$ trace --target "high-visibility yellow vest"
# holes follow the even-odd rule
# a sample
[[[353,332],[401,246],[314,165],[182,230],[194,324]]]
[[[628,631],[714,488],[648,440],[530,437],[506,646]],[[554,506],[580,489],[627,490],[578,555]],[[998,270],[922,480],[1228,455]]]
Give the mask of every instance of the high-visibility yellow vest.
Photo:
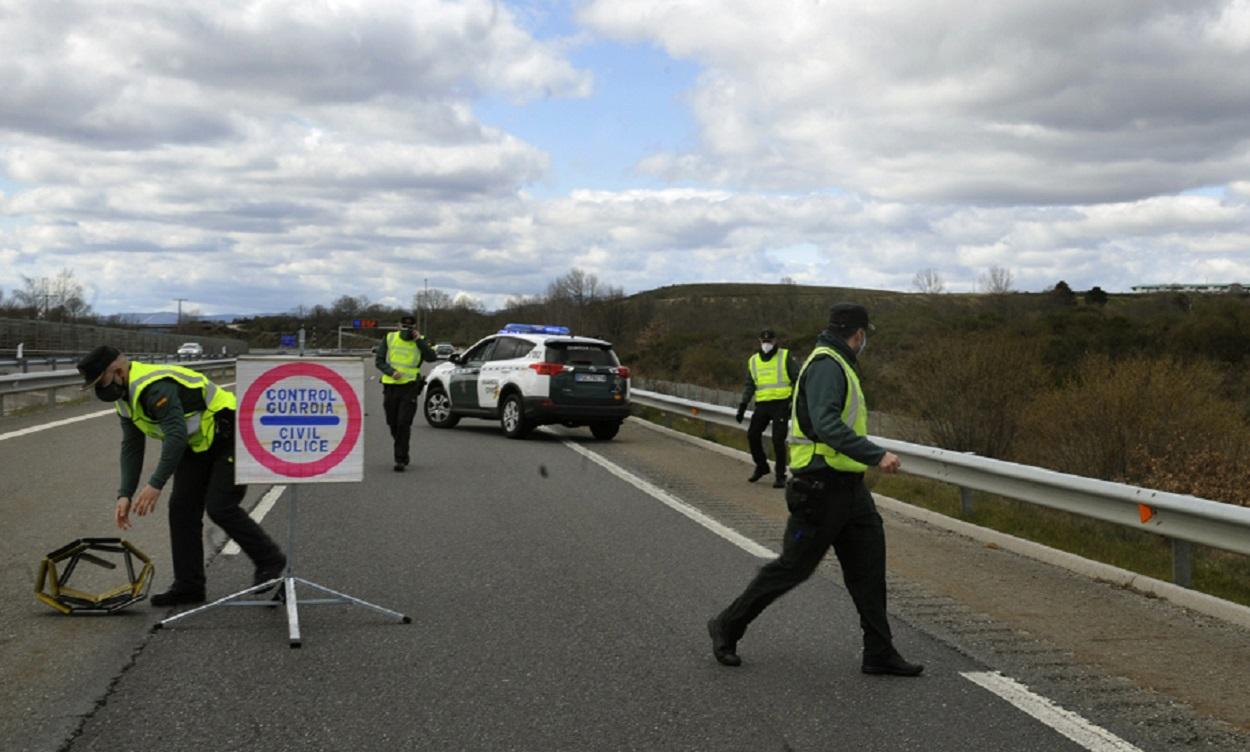
[[[755,401],[760,402],[788,399],[793,391],[787,368],[789,350],[783,348],[778,351],[771,360],[765,361],[758,352],[754,353],[748,361],[749,372],[755,384]]]
[[[829,446],[806,436],[799,425],[798,416],[799,399],[797,394],[792,409],[789,434],[787,438],[789,467],[794,471],[809,465],[815,455],[821,456],[829,467],[838,471],[862,473],[867,469],[866,465],[838,452]],[[806,360],[800,372],[798,389],[802,388],[802,375],[817,357],[828,356],[835,360],[844,371],[847,382],[846,397],[840,418],[859,436],[867,436],[868,412],[858,375],[837,351],[827,346],[818,346]]]
[[[387,364],[398,374],[398,378],[385,373],[381,377],[382,383],[387,384],[409,383],[416,380],[419,376],[422,359],[421,353],[416,340],[405,340],[401,337],[399,332],[390,332],[386,335],[387,351]]]
[[[115,407],[120,416],[130,419],[147,437],[163,441],[164,434],[159,422],[154,420],[143,411],[140,399],[145,388],[160,379],[169,378],[190,389],[199,390],[204,398],[205,409],[184,412],[187,429],[188,447],[195,452],[204,452],[211,446],[215,431],[214,415],[221,410],[235,410],[238,403],[234,394],[216,385],[204,375],[185,367],[161,364],[147,364],[131,361],[129,369],[128,399],[116,401]]]

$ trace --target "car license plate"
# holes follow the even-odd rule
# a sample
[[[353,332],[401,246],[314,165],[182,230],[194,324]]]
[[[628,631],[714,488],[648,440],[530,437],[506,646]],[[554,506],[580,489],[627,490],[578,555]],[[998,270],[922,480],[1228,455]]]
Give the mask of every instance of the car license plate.
[[[577,373],[575,376],[575,381],[580,382],[606,382],[607,376],[603,374]]]

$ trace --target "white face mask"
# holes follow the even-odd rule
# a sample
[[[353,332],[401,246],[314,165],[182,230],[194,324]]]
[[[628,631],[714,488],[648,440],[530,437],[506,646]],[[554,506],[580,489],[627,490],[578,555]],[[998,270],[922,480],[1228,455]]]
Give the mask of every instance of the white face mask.
[[[774,348],[774,344],[771,342],[762,342],[760,346],[763,353],[768,353],[772,352]]]
[[[856,352],[857,355],[861,355],[866,350],[868,342],[868,336],[865,330],[862,337],[861,342]]]

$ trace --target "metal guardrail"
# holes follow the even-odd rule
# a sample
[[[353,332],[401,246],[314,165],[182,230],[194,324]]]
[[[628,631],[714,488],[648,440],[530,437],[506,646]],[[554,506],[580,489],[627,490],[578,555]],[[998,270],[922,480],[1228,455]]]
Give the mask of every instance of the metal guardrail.
[[[965,511],[971,511],[973,489],[1109,522],[1170,538],[1173,549],[1173,581],[1188,588],[1192,581],[1192,544],[1201,544],[1250,556],[1250,508],[1184,495],[1062,473],[1056,471],[890,439],[872,436],[872,441],[901,457],[903,472],[959,486]],[[639,404],[742,430],[734,418],[735,409],[637,389],[631,391],[631,399]]]
[[[23,373],[0,376],[0,416],[5,415],[7,398],[12,395],[34,392],[47,392],[47,406],[54,407],[57,403],[57,391],[66,388],[79,389],[82,384],[82,378],[76,369],[32,373]],[[234,368],[235,358],[216,360],[172,360],[168,362],[180,363],[192,366],[197,370],[210,371],[228,370]]]

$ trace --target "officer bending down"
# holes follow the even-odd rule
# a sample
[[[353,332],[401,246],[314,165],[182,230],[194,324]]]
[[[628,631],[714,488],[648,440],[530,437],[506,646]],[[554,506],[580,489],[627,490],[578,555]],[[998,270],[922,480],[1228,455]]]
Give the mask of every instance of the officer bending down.
[[[255,566],[254,585],[276,579],[284,573],[286,558],[278,546],[240,505],[247,486],[235,484],[233,448],[236,396],[192,369],[168,364],[147,364],[130,360],[113,347],[100,345],[76,364],[85,381],[83,389],[92,387],[100,400],[113,403],[122,421],[121,478],[114,519],[119,529],[130,529],[130,512],[142,517],[154,511],[164,486],[172,474],[173,484],[168,512],[174,580],[169,590],[152,596],[151,605],[159,607],[203,603],[206,591],[202,533],[204,513],[240,546]],[[145,486],[135,495],[144,460],[145,436],[161,441],[160,460]]]
[[[399,330],[388,333],[376,351],[375,365],[382,374],[384,409],[394,446],[394,470],[402,473],[410,462],[410,435],[417,404],[423,385],[419,369],[425,357],[436,361],[437,355],[426,339],[416,331],[414,317],[409,315],[401,317]]]
[[[743,421],[746,408],[753,398],[756,404],[747,433],[749,447],[756,466],[748,481],[753,483],[768,474],[770,470],[762,439],[763,432],[771,425],[776,472],[773,488],[784,488],[786,475],[786,436],[790,415],[790,400],[798,369],[790,351],[785,348],[778,348],[775,334],[770,328],[760,332],[760,348],[748,359],[746,383],[736,417],[738,424]]]
[[[883,524],[862,476],[867,467],[876,466],[889,473],[899,470],[900,459],[867,439],[867,409],[860,384],[857,357],[865,350],[870,326],[867,310],[860,305],[841,303],[831,308],[829,327],[818,336],[817,345],[801,369],[796,385],[788,439],[791,476],[786,492],[788,516],[780,557],[762,567],[742,594],[708,624],[714,656],[722,665],[737,666],[742,662],[735,651],[749,624],[772,602],[811,576],[831,545],[840,561],[845,584],[859,613],[863,635],[862,672],[872,674],[919,676],[924,666],[907,662],[894,647],[886,610],[885,547]]]

